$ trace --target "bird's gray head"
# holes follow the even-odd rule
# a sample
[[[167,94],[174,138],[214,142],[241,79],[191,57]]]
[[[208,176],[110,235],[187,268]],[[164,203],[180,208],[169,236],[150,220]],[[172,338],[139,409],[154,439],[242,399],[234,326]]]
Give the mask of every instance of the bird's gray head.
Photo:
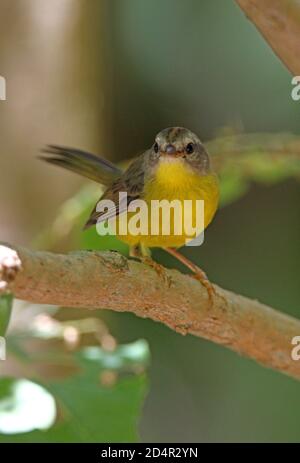
[[[164,160],[181,159],[189,164],[193,168],[199,172],[205,174],[210,170],[209,156],[197,135],[185,128],[181,127],[170,127],[161,131],[156,135],[154,143],[151,149],[151,158],[153,161]]]

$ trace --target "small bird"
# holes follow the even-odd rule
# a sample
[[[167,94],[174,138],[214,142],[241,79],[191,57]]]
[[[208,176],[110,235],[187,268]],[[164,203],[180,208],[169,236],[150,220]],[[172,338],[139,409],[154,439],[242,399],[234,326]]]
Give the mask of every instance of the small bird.
[[[120,219],[125,209],[136,199],[141,199],[145,201],[151,211],[152,200],[184,201],[191,200],[192,206],[191,212],[192,218],[195,213],[196,200],[204,200],[204,229],[209,225],[215,215],[219,201],[219,186],[218,179],[211,167],[208,153],[198,137],[188,129],[181,127],[171,127],[161,131],[156,135],[153,145],[130,164],[125,172],[107,160],[86,152],[72,148],[50,145],[43,149],[45,155],[41,157],[45,162],[63,167],[95,181],[105,186],[106,190],[100,199],[110,199],[117,205],[114,211],[98,212],[96,205],[84,228],[88,228],[108,218],[112,212]],[[156,247],[162,248],[179,260],[194,273],[194,275],[207,289],[210,298],[215,291],[203,270],[176,250],[181,247],[192,237],[185,234],[183,226],[181,235],[175,233],[175,214],[170,219],[171,233],[166,235],[162,233],[160,222],[159,234],[151,234],[151,228],[147,229],[147,233],[137,235],[127,234],[117,235],[119,239],[127,243],[130,247],[130,255],[143,260],[151,265],[161,274],[162,268],[150,258],[149,248]],[[119,192],[126,193],[126,205],[119,202]],[[198,230],[198,234],[204,230]]]

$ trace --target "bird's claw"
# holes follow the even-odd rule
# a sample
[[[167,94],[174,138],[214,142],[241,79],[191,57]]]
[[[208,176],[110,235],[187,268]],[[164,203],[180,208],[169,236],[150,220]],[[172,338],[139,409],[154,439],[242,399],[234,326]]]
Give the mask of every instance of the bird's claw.
[[[159,277],[161,277],[167,285],[168,286],[170,287],[171,285],[171,279],[169,275],[167,274],[166,270],[163,266],[156,262],[150,257],[146,256],[144,256],[140,258],[141,262],[142,262],[155,270]]]

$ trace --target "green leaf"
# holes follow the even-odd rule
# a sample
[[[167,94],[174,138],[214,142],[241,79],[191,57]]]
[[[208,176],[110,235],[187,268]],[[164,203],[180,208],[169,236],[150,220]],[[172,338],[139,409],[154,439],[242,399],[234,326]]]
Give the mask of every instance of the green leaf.
[[[12,308],[13,300],[13,295],[11,294],[7,294],[0,296],[0,336],[4,336],[6,332],[9,322]]]
[[[147,383],[144,369],[149,360],[149,352],[147,343],[141,340],[129,345],[120,346],[113,352],[107,352],[100,348],[85,348],[78,354],[74,355],[79,371],[76,375],[60,381],[49,381],[41,386],[47,390],[47,394],[53,396],[59,409],[59,419],[46,430],[41,430],[41,424],[38,420],[36,426],[40,428],[28,432],[4,434],[0,434],[0,442],[134,442],[138,440],[137,425],[142,405],[147,389]],[[1,429],[1,416],[6,412],[6,420],[9,407],[13,418],[25,408],[19,396],[19,404],[16,408],[16,396],[11,393],[16,390],[15,380],[7,379],[0,379],[0,431]],[[31,403],[26,404],[31,407],[33,415],[40,419],[37,409],[41,409],[41,400],[37,403],[35,394],[31,394]],[[27,413],[28,422],[22,424],[27,430],[34,425],[34,420]],[[53,416],[53,409],[48,406],[49,422]],[[43,416],[43,423],[47,422],[47,416]],[[49,402],[49,398],[45,395],[44,400]],[[107,376],[110,380],[104,380]]]

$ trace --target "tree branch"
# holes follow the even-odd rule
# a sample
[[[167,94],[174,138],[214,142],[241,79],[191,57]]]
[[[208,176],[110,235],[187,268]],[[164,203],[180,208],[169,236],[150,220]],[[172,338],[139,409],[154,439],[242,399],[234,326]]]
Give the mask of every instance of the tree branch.
[[[300,75],[300,4],[298,0],[236,0],[238,4],[242,9],[250,20],[254,23],[257,28],[281,60],[291,72],[294,75]]]
[[[114,252],[79,251],[64,255],[45,252],[35,252],[20,248],[8,246],[3,248],[11,255],[12,251],[16,251],[22,265],[5,280],[7,273],[0,271],[0,286],[13,291],[16,297],[35,303],[50,304],[74,307],[85,307],[91,309],[108,309],[135,313],[139,317],[148,318],[163,323],[181,334],[191,334],[208,339],[249,357],[268,367],[278,370],[300,380],[300,363],[291,359],[292,338],[300,334],[300,321],[279,312],[257,301],[238,295],[215,286],[216,294],[212,304],[209,299],[205,288],[191,276],[184,275],[177,271],[165,269],[165,275],[160,275],[153,268],[134,260],[130,260]],[[3,251],[0,255],[0,270],[5,257]]]

